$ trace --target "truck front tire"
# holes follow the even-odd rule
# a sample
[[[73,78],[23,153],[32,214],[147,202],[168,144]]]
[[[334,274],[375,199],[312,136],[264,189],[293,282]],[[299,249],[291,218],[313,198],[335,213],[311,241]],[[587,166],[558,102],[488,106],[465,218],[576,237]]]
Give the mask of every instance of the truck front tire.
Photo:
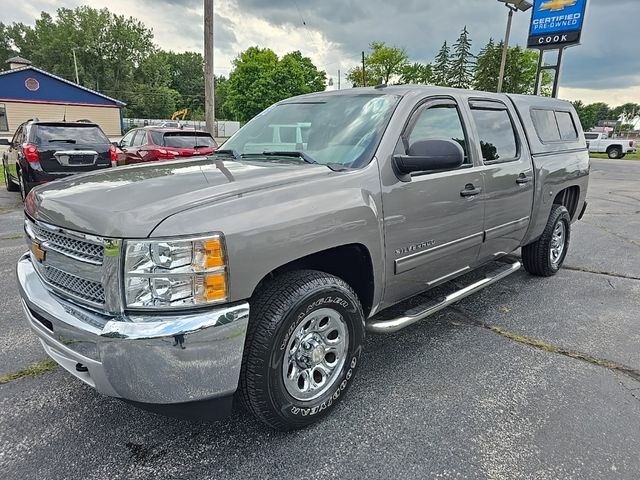
[[[542,236],[534,243],[527,245],[522,248],[522,257],[525,270],[531,274],[537,276],[548,277],[553,276],[559,271],[563,264],[567,254],[570,241],[571,219],[570,215],[566,207],[559,205],[554,205]]]
[[[365,318],[358,297],[347,283],[337,277],[318,271],[304,270],[285,273],[272,279],[259,289],[251,300],[250,320],[242,366],[238,394],[241,403],[257,418],[273,428],[284,431],[304,428],[325,416],[346,393],[358,368],[365,334]]]

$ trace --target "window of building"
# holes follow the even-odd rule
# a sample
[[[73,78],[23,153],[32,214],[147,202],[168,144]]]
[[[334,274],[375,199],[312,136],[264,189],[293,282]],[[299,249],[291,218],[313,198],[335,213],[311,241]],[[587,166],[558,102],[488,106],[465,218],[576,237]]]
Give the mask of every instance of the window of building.
[[[452,104],[439,105],[423,110],[419,115],[408,139],[410,146],[416,142],[434,139],[450,139],[460,144],[464,151],[465,155],[465,165],[471,163],[468,153],[466,137],[458,110],[456,106]]]
[[[472,112],[476,125],[478,131],[483,158],[485,163],[510,161],[518,159],[518,144],[512,122],[509,114],[506,109],[483,109],[473,108]]]
[[[4,131],[5,132],[9,131],[8,121],[6,112],[6,108],[5,104],[0,104],[0,131]]]

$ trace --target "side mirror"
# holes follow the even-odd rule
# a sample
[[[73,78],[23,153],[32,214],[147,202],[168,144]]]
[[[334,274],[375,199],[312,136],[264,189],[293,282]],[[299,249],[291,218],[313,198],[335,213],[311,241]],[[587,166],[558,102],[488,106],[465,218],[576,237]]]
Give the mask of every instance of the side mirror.
[[[419,141],[414,143],[409,147],[407,155],[395,155],[393,158],[394,167],[401,176],[401,180],[406,181],[410,181],[410,174],[416,172],[447,170],[451,170],[456,169],[462,166],[464,162],[464,151],[458,143],[452,140],[444,139],[430,139],[432,140]]]
[[[3,146],[10,146],[11,144],[9,140],[5,138],[0,138],[0,145]]]

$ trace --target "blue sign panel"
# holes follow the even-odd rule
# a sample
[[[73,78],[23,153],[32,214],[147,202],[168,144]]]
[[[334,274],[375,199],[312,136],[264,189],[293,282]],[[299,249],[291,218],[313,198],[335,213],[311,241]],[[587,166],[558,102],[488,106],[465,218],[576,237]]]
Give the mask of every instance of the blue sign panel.
[[[533,10],[528,44],[529,48],[556,48],[560,46],[567,46],[579,43],[584,22],[587,0],[534,0]]]

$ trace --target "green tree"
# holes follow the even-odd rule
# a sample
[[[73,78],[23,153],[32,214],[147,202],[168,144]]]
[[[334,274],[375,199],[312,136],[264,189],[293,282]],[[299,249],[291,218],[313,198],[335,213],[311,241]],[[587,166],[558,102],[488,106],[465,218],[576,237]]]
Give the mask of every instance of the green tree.
[[[84,6],[73,9],[59,8],[54,17],[43,11],[33,27],[19,23],[13,24],[8,30],[8,37],[13,47],[22,56],[32,61],[34,65],[67,79],[75,81],[73,50],[75,50],[81,84],[127,101],[129,94],[133,93],[134,73],[141,63],[155,51],[152,32],[139,21],[133,18],[116,15],[105,9],[99,10]]]
[[[474,74],[473,85],[475,89],[483,91],[493,92],[497,91],[500,64],[501,60],[501,53],[499,48],[491,38],[488,43],[482,48],[478,54],[477,59],[476,66]]]
[[[187,52],[181,53],[165,52],[170,71],[169,75],[170,79],[169,87],[181,93],[183,103],[179,109],[184,108],[188,108],[190,112],[190,117],[195,118],[201,114],[204,119],[204,59],[202,54],[194,52]],[[216,109],[217,107],[217,97],[216,99]]]
[[[272,50],[255,47],[251,47],[239,55],[233,62],[234,68],[229,77],[226,93],[226,99],[223,106],[233,117],[243,121],[247,121],[275,102],[285,99],[292,96],[324,90],[326,78],[325,72],[318,70],[308,58],[304,57],[298,52],[293,52],[280,59]]]
[[[0,71],[8,69],[9,65],[5,61],[16,55],[12,45],[9,35],[10,28],[0,21]]]
[[[424,64],[416,62],[417,63],[408,63],[403,67],[400,79],[400,84],[417,84],[428,85],[432,83],[433,71],[431,64]]]
[[[609,120],[619,118],[615,116],[615,109],[613,110],[606,104],[601,102],[587,105],[580,101],[574,101],[573,105],[577,112],[583,127],[585,130],[589,130],[597,126],[600,120]]]
[[[450,87],[467,89],[471,87],[473,79],[473,74],[475,63],[475,57],[471,51],[472,45],[468,30],[465,25],[457,41],[454,45],[450,60],[449,73],[449,83]]]
[[[432,69],[433,72],[432,79],[433,84],[439,86],[450,86],[450,66],[449,62],[450,58],[450,48],[445,40],[435,59]]]
[[[231,120],[235,118],[233,114],[229,109],[227,101],[229,88],[229,80],[223,76],[215,77],[215,88],[214,92],[215,96],[215,117],[219,120]],[[204,117],[204,110],[202,110],[203,119]]]
[[[365,57],[366,79],[366,84],[370,86],[375,86],[381,77],[384,84],[391,84],[393,80],[401,76],[405,67],[408,63],[408,56],[406,52],[403,48],[392,46],[388,46],[383,42],[371,42],[370,47],[371,53]],[[363,81],[362,66],[356,66],[347,73],[347,80],[356,85],[363,86]]]
[[[505,93],[534,94],[539,53],[532,50],[524,50],[517,46],[508,49],[503,88]],[[473,85],[475,89],[493,92],[497,91],[499,73],[504,42],[496,44],[491,39],[481,50],[478,55],[474,74]],[[543,87],[547,87],[551,82],[552,78],[546,72],[543,77]]]

